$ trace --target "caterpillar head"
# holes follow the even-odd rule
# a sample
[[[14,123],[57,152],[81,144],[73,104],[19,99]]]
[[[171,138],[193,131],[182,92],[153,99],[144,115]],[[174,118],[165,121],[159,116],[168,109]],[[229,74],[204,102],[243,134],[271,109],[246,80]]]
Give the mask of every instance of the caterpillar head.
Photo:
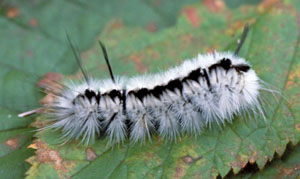
[[[99,112],[98,105],[100,97],[100,93],[94,90],[87,88],[77,88],[76,89],[72,88],[65,89],[55,98],[54,102],[49,105],[49,114],[52,124],[45,128],[48,129],[61,130],[61,138],[60,138],[63,143],[81,138],[81,141],[85,141],[86,144],[88,144],[90,140],[94,139],[96,134],[99,134],[100,132]]]

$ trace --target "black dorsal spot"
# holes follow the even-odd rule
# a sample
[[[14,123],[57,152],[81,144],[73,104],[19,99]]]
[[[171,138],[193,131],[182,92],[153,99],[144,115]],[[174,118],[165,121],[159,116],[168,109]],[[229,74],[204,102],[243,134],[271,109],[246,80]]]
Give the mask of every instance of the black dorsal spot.
[[[245,64],[241,64],[239,65],[235,65],[234,68],[239,71],[245,72],[249,72],[248,71],[250,68],[250,66]]]
[[[108,96],[113,99],[115,99],[117,96],[120,100],[121,96],[121,94],[119,90],[114,90],[116,89],[112,90],[109,92],[108,91]]]
[[[87,89],[86,88],[84,96],[91,102],[91,100],[93,97],[96,98],[96,93],[94,91]]]
[[[164,89],[164,87],[162,86],[157,86],[155,87],[151,90],[148,92],[151,94],[155,97],[159,99],[160,99],[160,95],[163,93]]]
[[[198,82],[199,77],[201,76],[201,72],[199,71],[202,69],[199,68],[195,70],[192,71],[192,73],[191,71],[187,77],[183,78],[182,82],[186,82],[188,80],[193,80],[197,82]]]
[[[178,79],[174,79],[176,80],[171,80],[166,86],[167,89],[171,91],[175,91],[175,89],[179,89],[181,92],[183,87],[182,84],[182,82]]]
[[[230,69],[231,65],[232,64],[230,59],[226,58],[228,59],[223,58],[220,62],[220,66],[222,67],[227,71]]]
[[[136,92],[135,95],[140,101],[142,101],[144,97],[148,95],[149,94],[149,90],[146,88],[142,88]]]

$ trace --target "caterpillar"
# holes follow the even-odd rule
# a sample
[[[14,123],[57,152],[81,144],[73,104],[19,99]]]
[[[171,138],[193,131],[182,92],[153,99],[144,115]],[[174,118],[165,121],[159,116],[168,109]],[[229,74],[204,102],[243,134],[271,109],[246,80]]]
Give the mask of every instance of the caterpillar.
[[[50,123],[41,130],[55,129],[61,131],[61,139],[65,142],[76,140],[87,143],[94,141],[96,137],[100,138],[107,135],[110,144],[119,144],[128,139],[133,143],[145,141],[155,134],[167,140],[173,140],[185,134],[199,135],[206,128],[213,124],[222,125],[233,120],[235,116],[245,116],[251,113],[260,115],[265,118],[260,98],[263,88],[261,80],[246,60],[237,56],[246,38],[249,27],[246,24],[237,48],[234,53],[228,52],[215,52],[197,56],[190,60],[185,60],[182,64],[167,71],[156,74],[146,75],[129,78],[123,77],[114,77],[109,61],[105,46],[99,41],[107,65],[110,73],[110,79],[97,80],[89,77],[80,63],[80,59],[75,50],[68,35],[67,36],[76,59],[83,74],[85,80],[79,84],[73,81],[65,82],[61,91],[55,94],[55,98],[53,102],[45,106]]]

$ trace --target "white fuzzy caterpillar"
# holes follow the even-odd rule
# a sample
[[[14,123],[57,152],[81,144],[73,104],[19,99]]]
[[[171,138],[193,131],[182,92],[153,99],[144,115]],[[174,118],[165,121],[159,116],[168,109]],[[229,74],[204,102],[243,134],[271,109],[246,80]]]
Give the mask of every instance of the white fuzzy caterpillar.
[[[237,56],[237,53],[223,52],[215,52],[211,54],[202,55],[200,54],[191,60],[187,60],[179,66],[158,74],[148,75],[131,78],[122,77],[103,80],[89,79],[78,85],[73,82],[65,83],[62,91],[55,97],[54,102],[47,106],[48,111],[51,116],[52,124],[44,128],[49,129],[61,130],[63,141],[68,141],[82,139],[80,140],[88,143],[97,136],[108,136],[112,144],[121,143],[129,138],[132,142],[144,141],[153,134],[172,140],[186,133],[195,134],[199,134],[205,127],[210,126],[213,122],[219,125],[232,121],[233,117],[245,114],[251,112],[264,116],[259,100],[260,92],[263,88],[258,77],[255,72],[245,60]],[[106,57],[106,52],[103,46],[102,47]],[[236,52],[239,52],[240,45]]]

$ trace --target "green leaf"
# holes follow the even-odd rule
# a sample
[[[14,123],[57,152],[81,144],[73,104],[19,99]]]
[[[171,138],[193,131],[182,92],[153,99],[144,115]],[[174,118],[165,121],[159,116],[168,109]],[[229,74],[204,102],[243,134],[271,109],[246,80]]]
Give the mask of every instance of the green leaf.
[[[248,173],[245,172],[238,175],[232,178],[261,178],[296,178],[300,176],[300,160],[299,162],[300,154],[300,145],[295,146],[297,147],[292,147],[288,148],[283,156],[279,158],[279,157],[275,158],[275,160],[266,165],[265,169],[261,171]]]
[[[197,137],[184,136],[176,142],[163,141],[157,137],[143,145],[133,145],[125,144],[111,149],[106,147],[106,139],[98,141],[87,148],[75,143],[64,146],[59,146],[54,144],[60,133],[42,132],[38,134],[39,140],[34,144],[39,152],[48,154],[54,151],[60,162],[45,163],[39,159],[40,155],[35,156],[33,166],[28,172],[29,177],[48,176],[56,175],[61,177],[88,178],[93,178],[101,176],[105,178],[125,177],[130,178],[156,178],[191,177],[214,178],[219,175],[225,177],[231,169],[235,175],[249,162],[256,163],[261,170],[268,161],[272,160],[275,153],[282,155],[289,141],[296,145],[300,138],[300,117],[299,82],[300,56],[299,43],[300,35],[298,22],[299,16],[299,2],[292,1],[278,2],[271,3],[263,3],[257,6],[242,6],[237,9],[230,9],[223,5],[213,6],[208,3],[200,3],[194,6],[188,6],[183,9],[175,27],[166,29],[155,33],[150,33],[140,28],[133,28],[120,25],[118,21],[112,21],[101,34],[99,38],[106,44],[115,73],[122,75],[134,75],[138,73],[153,72],[178,64],[187,58],[192,58],[200,52],[204,53],[214,50],[234,50],[244,24],[250,22],[251,28],[240,55],[249,61],[261,79],[276,87],[283,95],[277,103],[270,95],[266,95],[269,102],[265,107],[267,115],[267,122],[258,116],[252,120],[235,119],[232,124],[228,124],[222,129],[207,129],[202,135]],[[100,78],[109,78],[105,64],[99,55],[99,48],[95,41],[95,47],[83,54],[83,62],[89,72]],[[45,172],[40,171],[51,171],[49,175]],[[42,117],[37,120],[43,122]],[[38,164],[44,165],[41,169]]]
[[[29,150],[25,147],[30,143],[25,143],[24,147],[23,147],[8,154],[4,156],[1,156],[0,170],[1,178],[24,178],[24,173],[28,170],[30,165],[23,161],[34,154],[33,150]]]
[[[41,99],[42,95],[36,85],[37,81],[48,72],[54,72],[68,74],[74,73],[78,68],[77,64],[74,62],[72,53],[70,47],[66,41],[66,32],[68,32],[80,51],[89,48],[94,41],[95,37],[112,18],[118,19],[129,25],[139,25],[151,31],[158,30],[173,24],[176,18],[176,15],[183,4],[193,2],[196,0],[189,0],[185,2],[178,0],[169,9],[172,13],[160,9],[154,1],[140,1],[136,0],[127,2],[118,0],[108,1],[88,1],[90,2],[67,0],[66,1],[56,0],[47,2],[40,0],[30,2],[24,1],[13,0],[0,2],[0,30],[1,34],[0,51],[0,143],[0,162],[1,167],[0,174],[8,178],[23,178],[25,172],[30,165],[23,161],[34,153],[25,147],[32,142],[34,131],[29,125],[34,117],[18,118],[17,115],[22,112],[34,109],[41,105],[37,103]],[[173,1],[165,1],[161,7],[169,6]],[[137,7],[138,11],[127,11],[133,6]],[[137,13],[142,14],[139,19],[135,18]]]

